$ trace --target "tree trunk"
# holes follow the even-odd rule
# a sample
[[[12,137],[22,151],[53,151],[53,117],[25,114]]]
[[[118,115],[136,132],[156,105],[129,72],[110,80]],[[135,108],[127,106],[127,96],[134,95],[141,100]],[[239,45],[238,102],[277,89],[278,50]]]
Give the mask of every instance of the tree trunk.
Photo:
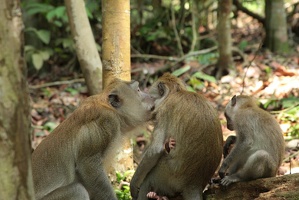
[[[28,88],[26,80],[26,75],[27,69],[24,61],[23,36],[23,25],[19,0],[0,0],[0,87],[0,172],[0,200],[21,200],[34,199],[34,194],[31,167],[31,152],[30,129],[30,122],[29,99]]]
[[[196,50],[199,50],[200,45],[199,34],[199,30],[200,22],[199,17],[200,19],[199,12],[199,6],[200,2],[202,4],[204,3],[197,0],[192,0],[191,3],[192,3],[191,7],[192,21],[192,37],[193,35],[191,46],[190,52],[192,52]],[[183,6],[182,4],[181,6]]]
[[[272,51],[278,53],[288,53],[289,51],[287,28],[286,15],[284,7],[284,1],[282,0],[266,0],[265,13],[266,17],[265,22],[266,37],[265,40],[265,47],[270,49]]]
[[[88,90],[90,95],[96,94],[100,92],[102,87],[101,83],[102,77],[102,65],[99,54],[97,50],[96,45],[92,31],[90,26],[85,8],[84,0],[65,0],[65,3],[67,11],[72,34],[76,46],[76,50],[80,64],[82,70]]]
[[[102,9],[103,36],[102,52],[103,68],[103,87],[108,86],[109,81],[115,78],[120,78],[120,79],[129,81],[131,78],[130,48],[130,1],[128,0],[118,1],[120,0],[102,0]],[[127,139],[122,150],[117,157],[117,161],[110,173],[115,173],[115,171],[123,172],[128,170],[133,169],[133,152],[131,143],[129,139]]]
[[[217,27],[218,37],[218,46],[219,56],[214,73],[212,74],[217,78],[215,79],[219,79],[223,76],[228,74],[230,66],[231,68],[233,64],[232,57],[232,47],[231,30],[231,26],[230,15],[232,7],[232,0],[219,0],[218,11],[218,23]]]
[[[102,46],[103,50],[102,54],[103,66],[103,88],[109,83],[110,79],[119,78],[125,80],[130,80],[131,76],[130,49],[130,1],[128,0],[118,1],[120,0],[102,0],[102,9],[103,17],[102,21],[103,27],[103,42]]]

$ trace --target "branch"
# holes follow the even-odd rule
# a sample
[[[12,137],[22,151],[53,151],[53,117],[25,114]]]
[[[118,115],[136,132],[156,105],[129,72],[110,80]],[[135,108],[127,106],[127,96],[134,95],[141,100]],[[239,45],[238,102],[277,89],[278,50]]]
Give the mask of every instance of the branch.
[[[132,53],[131,58],[141,58],[156,59],[165,60],[174,61],[178,60],[178,58],[171,56],[161,56],[157,55],[145,54],[133,54]]]
[[[65,81],[60,81],[47,83],[39,85],[31,85],[30,84],[29,89],[39,89],[41,88],[54,86],[58,85],[71,84],[79,82],[85,82],[84,78],[79,78],[81,79],[76,79]]]
[[[261,16],[251,11],[246,8],[237,0],[233,0],[233,4],[236,6],[237,10],[239,10],[256,19],[261,23],[264,25],[265,25],[265,19]]]
[[[180,55],[184,55],[181,42],[178,31],[177,32],[176,25],[176,20],[175,22],[176,18],[175,20],[174,6],[172,4],[171,6],[171,19],[175,35],[177,43],[178,48],[180,52]]]
[[[189,57],[191,57],[199,55],[204,54],[217,50],[218,47],[216,46],[210,48],[197,51],[191,52],[187,54],[176,60],[177,61],[171,64],[169,64],[164,67],[159,69],[158,71],[162,72],[166,71],[170,68],[183,61]]]

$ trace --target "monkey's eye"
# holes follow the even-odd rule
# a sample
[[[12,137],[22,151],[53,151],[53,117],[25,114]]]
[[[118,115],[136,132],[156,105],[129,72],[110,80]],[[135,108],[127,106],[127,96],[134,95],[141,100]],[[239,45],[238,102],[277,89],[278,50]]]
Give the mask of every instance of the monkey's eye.
[[[161,83],[158,84],[158,89],[160,96],[163,96],[164,94],[164,85]]]

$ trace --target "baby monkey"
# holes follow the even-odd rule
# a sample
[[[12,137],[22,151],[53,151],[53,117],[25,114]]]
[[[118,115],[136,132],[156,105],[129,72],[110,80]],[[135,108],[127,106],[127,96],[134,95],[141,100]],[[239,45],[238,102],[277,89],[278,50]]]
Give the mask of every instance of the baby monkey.
[[[255,99],[249,96],[242,95],[238,96],[234,96],[225,108],[225,116],[227,120],[227,129],[236,131],[236,142],[234,147],[224,160],[218,174],[222,177],[221,184],[227,186],[235,182],[254,180],[260,178],[273,177],[275,176],[282,161],[284,152],[284,139],[279,125],[273,116],[259,107]]]

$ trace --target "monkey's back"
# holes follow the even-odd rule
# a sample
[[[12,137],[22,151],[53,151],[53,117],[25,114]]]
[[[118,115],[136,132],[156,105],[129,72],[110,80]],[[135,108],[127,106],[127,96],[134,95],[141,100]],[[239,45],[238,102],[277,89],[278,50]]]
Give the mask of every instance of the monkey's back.
[[[255,106],[250,106],[246,108],[240,109],[235,115],[233,120],[237,123],[234,124],[236,131],[238,137],[237,142],[241,142],[246,139],[249,143],[253,144],[254,150],[264,150],[268,152],[273,158],[276,164],[278,169],[282,161],[284,153],[284,145],[285,147],[282,131],[278,123],[272,115],[266,111],[254,105]],[[253,133],[251,134],[243,135],[243,131],[245,133]],[[235,118],[240,120],[234,120]]]
[[[205,186],[216,170],[220,162],[222,154],[222,144],[223,140],[221,127],[217,112],[207,100],[202,96],[193,92],[181,91],[171,94],[168,98],[161,106],[157,115],[157,119],[158,123],[162,123],[167,119],[167,127],[165,127],[167,136],[176,139],[176,146],[163,160],[160,164],[169,169],[175,179],[180,179],[183,184],[192,184]]]

